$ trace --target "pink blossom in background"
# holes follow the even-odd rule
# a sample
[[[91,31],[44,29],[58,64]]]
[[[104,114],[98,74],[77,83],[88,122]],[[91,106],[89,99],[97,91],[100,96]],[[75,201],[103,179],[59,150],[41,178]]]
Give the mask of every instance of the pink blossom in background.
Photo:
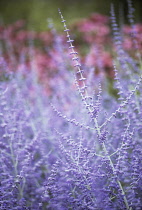
[[[139,53],[142,53],[142,25],[140,24],[136,24],[131,27],[132,26],[124,26],[123,29],[124,37],[124,41],[123,39],[124,43],[123,44],[125,49],[132,51],[133,51],[137,49],[141,52]]]
[[[127,40],[126,38],[123,42],[123,47],[127,50],[133,49],[132,48],[132,41],[131,40],[127,38]]]
[[[40,32],[38,35],[38,39],[43,41],[45,44],[50,45],[53,43],[53,37],[52,33],[48,32]]]
[[[106,42],[108,42],[109,38],[107,37],[109,33],[110,32],[108,27],[107,26],[99,25],[101,26],[96,26],[95,25],[94,30],[91,31],[86,33],[86,34],[83,35],[85,41],[89,43],[90,44],[95,43],[102,44]]]
[[[34,71],[36,72],[39,81],[49,88],[49,81],[53,78],[55,74],[60,71],[60,75],[64,76],[64,72],[62,66],[66,63],[66,69],[72,69],[74,62],[66,57],[63,58],[63,54],[69,54],[68,49],[66,42],[67,38],[64,33],[56,34],[56,32],[51,29],[51,31],[45,31],[41,32],[29,31],[25,30],[25,23],[22,19],[16,22],[7,26],[1,25],[0,28],[0,40],[2,44],[3,49],[1,53],[5,58],[8,68],[10,65],[11,71],[19,70],[23,66],[30,70],[31,62],[33,62],[35,67]],[[95,68],[95,73],[98,74],[113,77],[113,70],[112,61],[114,54],[115,49],[113,45],[113,41],[111,37],[111,30],[109,24],[109,18],[103,15],[95,13],[86,18],[82,19],[71,25],[72,35],[76,29],[75,43],[73,45],[77,46],[73,49],[76,51],[80,51],[81,56],[81,60],[84,65],[89,68]],[[125,50],[133,57],[135,54],[135,50],[138,50],[141,55],[142,53],[142,24],[137,24],[132,27],[128,26],[124,26],[122,30],[123,36],[122,44]],[[64,46],[67,49],[60,49]],[[134,49],[134,43],[136,47]]]
[[[90,14],[89,18],[88,18],[78,21],[74,24],[73,23],[73,28],[74,28],[78,31],[82,33],[82,38],[87,42],[90,44],[95,42],[96,43],[105,43],[109,41],[110,29],[108,25],[108,20],[110,20],[106,16],[95,13],[91,15]]]
[[[98,13],[94,13],[90,15],[90,20],[92,20],[94,22],[104,24],[108,24],[109,21],[109,17],[106,16]]]
[[[88,20],[89,19],[85,19],[81,21],[76,24],[76,26],[77,26],[79,31],[82,32],[89,32],[95,29],[96,26],[95,25],[93,22]]]
[[[97,46],[93,46],[91,47],[89,52],[85,58],[84,62],[86,66],[90,67],[94,67],[96,70],[97,74],[103,73],[101,72],[107,73],[107,71],[112,72],[112,69],[113,69],[112,64],[112,58],[111,54],[105,51],[103,47]],[[113,73],[110,74],[112,75],[108,75],[111,76],[113,75]]]

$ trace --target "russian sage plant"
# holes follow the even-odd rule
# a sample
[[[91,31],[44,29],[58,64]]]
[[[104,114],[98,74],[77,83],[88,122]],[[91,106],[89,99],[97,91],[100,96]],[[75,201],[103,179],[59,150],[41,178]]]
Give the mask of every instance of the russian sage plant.
[[[0,209],[11,210],[92,210],[142,210],[142,97],[141,93],[142,89],[142,67],[141,62],[137,63],[123,47],[123,38],[116,20],[113,5],[111,8],[111,17],[116,57],[113,64],[114,70],[114,78],[113,87],[115,94],[114,96],[108,93],[107,88],[108,81],[102,82],[101,78],[95,78],[94,73],[95,69],[87,68],[82,66],[65,21],[60,10],[59,11],[66,35],[67,41],[67,46],[59,35],[53,29],[54,46],[60,57],[51,56],[58,66],[58,72],[48,81],[52,90],[52,95],[47,95],[41,83],[39,84],[36,73],[37,66],[32,59],[29,68],[24,62],[16,73],[10,70],[6,60],[1,54],[0,63],[0,136]],[[134,33],[134,28],[131,1],[128,1],[129,9],[129,19],[132,26],[132,40],[134,44],[134,49],[139,60],[141,59]],[[75,71],[70,71],[73,65]]]
[[[69,46],[71,58],[74,62],[74,66],[76,71],[74,75],[77,88],[83,105],[87,113],[83,112],[84,122],[82,125],[79,121],[80,118],[76,115],[76,119],[70,119],[62,114],[54,106],[53,109],[60,118],[66,122],[73,124],[75,128],[68,128],[68,132],[65,134],[66,129],[60,131],[56,131],[59,136],[58,140],[60,153],[59,157],[52,169],[46,185],[46,195],[49,200],[49,208],[54,209],[125,209],[129,210],[142,208],[141,173],[142,164],[141,135],[141,86],[142,77],[141,74],[141,65],[137,66],[135,62],[123,49],[121,44],[122,38],[117,25],[113,7],[111,11],[112,26],[115,32],[114,35],[117,52],[117,57],[114,61],[114,67],[115,77],[114,86],[117,92],[117,98],[113,99],[102,92],[100,84],[98,84],[98,93],[93,97],[88,90],[86,75],[87,73],[83,71],[76,51],[74,46],[64,19],[60,10],[59,10]]]

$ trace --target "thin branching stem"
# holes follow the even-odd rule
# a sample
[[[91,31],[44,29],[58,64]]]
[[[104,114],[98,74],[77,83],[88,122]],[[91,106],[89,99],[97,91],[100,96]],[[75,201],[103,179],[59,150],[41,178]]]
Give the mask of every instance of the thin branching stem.
[[[86,85],[83,73],[80,67],[82,67],[81,66],[78,61],[78,57],[76,56],[77,52],[75,52],[73,44],[72,45],[73,41],[70,38],[69,30],[66,25],[65,22],[65,21],[60,10],[59,8],[59,13],[61,17],[61,19],[63,23],[66,34],[68,38],[68,42],[70,45],[69,49],[71,49],[71,55],[73,56],[73,60],[76,61],[75,67],[77,67],[77,69],[80,75],[80,78],[84,80],[82,82],[84,87],[86,87]],[[119,187],[121,191],[121,195],[123,196],[124,202],[127,209],[128,210],[132,210],[128,203],[125,192],[120,181],[119,180],[117,176],[117,182]],[[115,168],[111,158],[109,154],[108,153],[105,143],[103,142],[102,144],[103,150],[105,154],[108,159],[113,172],[114,174],[115,172]],[[88,105],[87,107],[87,103],[85,99],[84,101],[84,95],[87,99],[89,97],[88,93],[87,88],[84,89],[84,94],[81,91],[81,98],[83,99],[84,103],[84,104],[88,109],[90,114],[92,111]],[[106,122],[100,127],[96,118],[92,119],[94,120],[95,125],[98,136],[101,137],[101,127],[105,125],[106,123]],[[138,85],[137,85],[133,91],[131,93],[125,102],[123,102],[123,105],[127,104],[127,102],[131,97],[136,90]],[[121,105],[118,109],[118,112],[121,108]],[[112,115],[109,120],[114,116]]]

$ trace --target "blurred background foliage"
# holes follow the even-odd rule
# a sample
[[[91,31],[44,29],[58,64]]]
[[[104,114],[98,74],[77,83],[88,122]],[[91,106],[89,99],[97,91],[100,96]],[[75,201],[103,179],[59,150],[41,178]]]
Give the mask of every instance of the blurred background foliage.
[[[112,2],[115,6],[116,16],[121,17],[121,21],[126,22],[127,20],[127,0],[118,0],[120,1],[114,0],[75,0],[69,1],[71,0],[0,0],[0,24],[9,24],[14,22],[20,19],[24,19],[26,22],[26,28],[31,30],[42,31],[47,30],[47,19],[51,17],[53,21],[57,30],[62,30],[62,25],[60,22],[60,18],[58,12],[58,8],[60,8],[64,16],[68,23],[68,25],[72,24],[76,20],[81,18],[88,17],[90,14],[95,12],[98,13],[110,16],[110,6]],[[135,22],[142,22],[142,12],[141,14],[142,6],[142,0],[133,0],[133,4],[135,9]]]

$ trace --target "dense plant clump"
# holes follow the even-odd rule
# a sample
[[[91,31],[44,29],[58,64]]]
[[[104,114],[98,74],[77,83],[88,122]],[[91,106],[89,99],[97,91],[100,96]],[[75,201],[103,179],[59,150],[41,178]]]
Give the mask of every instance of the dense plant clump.
[[[11,41],[13,32],[7,32],[8,35],[1,37],[2,41],[0,60],[0,162],[0,209],[7,210],[76,210],[142,210],[142,204],[142,84],[141,45],[140,29],[141,25],[133,25],[133,12],[131,2],[128,0],[130,26],[124,29],[126,33],[122,32],[117,23],[113,6],[111,8],[111,19],[114,43],[109,46],[113,48],[110,55],[113,81],[113,95],[108,92],[108,80],[99,71],[105,75],[105,61],[100,57],[95,60],[101,54],[100,50],[103,42],[109,43],[109,31],[106,25],[108,19],[98,14],[93,16],[88,20],[75,24],[83,35],[87,42],[93,43],[91,50],[86,57],[80,59],[60,9],[59,12],[64,28],[65,35],[59,35],[51,25],[52,43],[47,41],[49,37],[41,33],[47,43],[48,50],[41,55],[37,48],[31,43],[18,42],[22,50],[15,47],[15,36]],[[53,66],[47,59],[47,66],[42,67],[36,62],[37,56],[49,56]],[[97,35],[98,26],[101,22],[102,37]],[[4,41],[4,37],[8,39],[7,45]],[[23,24],[19,22],[16,27]],[[15,49],[19,50],[16,55]],[[84,62],[88,62],[88,67]]]

